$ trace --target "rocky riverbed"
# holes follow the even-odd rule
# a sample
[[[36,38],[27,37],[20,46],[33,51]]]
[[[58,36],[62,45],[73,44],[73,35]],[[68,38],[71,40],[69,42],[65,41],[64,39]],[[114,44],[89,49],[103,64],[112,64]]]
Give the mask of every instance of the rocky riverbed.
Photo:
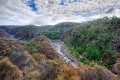
[[[68,55],[68,50],[66,46],[60,41],[54,41],[53,44],[53,46],[57,52],[60,59],[61,58],[62,59],[71,65],[71,66],[75,67],[79,66],[77,64],[77,60],[69,54]]]

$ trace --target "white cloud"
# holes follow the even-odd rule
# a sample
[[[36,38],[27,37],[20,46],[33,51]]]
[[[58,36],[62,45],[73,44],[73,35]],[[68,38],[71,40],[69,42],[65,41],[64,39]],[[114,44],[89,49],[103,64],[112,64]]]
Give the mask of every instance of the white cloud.
[[[8,24],[12,25],[16,24],[20,25],[31,24],[40,25],[51,24],[55,24],[59,22],[69,21],[75,22],[79,22],[91,19],[93,19],[106,16],[112,17],[111,16],[115,15],[119,17],[120,17],[119,12],[120,14],[120,0],[80,0],[81,2],[70,3],[70,4],[66,2],[64,6],[60,5],[59,4],[61,0],[35,0],[36,7],[38,11],[37,12],[30,10],[32,9],[28,6],[27,5],[29,0],[0,0],[0,24]]]

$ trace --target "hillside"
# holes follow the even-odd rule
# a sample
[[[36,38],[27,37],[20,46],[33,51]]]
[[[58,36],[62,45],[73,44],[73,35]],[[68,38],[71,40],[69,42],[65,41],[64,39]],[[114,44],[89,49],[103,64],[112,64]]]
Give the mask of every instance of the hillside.
[[[119,74],[120,68],[119,63],[120,65],[119,55],[120,57],[119,50],[119,33],[120,19],[115,17],[114,17],[110,19],[106,17],[104,18],[95,20],[84,23],[79,24],[77,23],[61,23],[54,26],[47,27],[43,28],[36,26],[32,25],[11,27],[12,26],[4,27],[0,27],[10,34],[14,35],[14,39],[8,37],[6,38],[0,37],[0,80],[119,80],[120,78]],[[50,39],[43,35],[40,35],[44,33],[45,31],[48,35],[50,33],[46,31],[55,31],[60,33],[59,38],[50,38],[54,40],[55,41],[51,41]],[[54,44],[58,44],[55,47]],[[61,38],[63,42],[60,41]],[[40,30],[42,29],[43,31]]]
[[[39,33],[43,35],[44,35],[53,40],[60,39],[63,37],[61,35],[68,29],[74,27],[78,25],[80,25],[80,23],[68,22],[62,22],[64,23],[59,23],[55,25],[52,27],[51,27],[48,29],[41,32]]]
[[[1,29],[0,30],[0,37],[5,37],[3,38],[10,37],[10,35],[5,31]]]
[[[62,60],[58,58],[56,51],[52,48],[51,41],[45,37],[43,36],[39,36],[39,37],[32,40],[28,42],[19,41],[8,39],[4,39],[0,38],[0,49],[1,53],[0,58],[0,79],[3,80],[41,80],[91,80],[89,79],[93,80],[97,79],[98,80],[117,80],[117,76],[112,73],[108,70],[99,66],[96,65],[95,67],[88,67],[80,63],[78,63],[78,67],[76,68],[73,67],[66,63]],[[32,51],[31,53],[31,49],[33,49]],[[34,49],[32,48],[35,47]],[[95,77],[92,76],[97,76]]]
[[[91,21],[90,21],[79,26],[74,28],[72,28],[68,30],[63,34],[64,38],[64,42],[69,46],[70,52],[70,53],[78,58],[78,60],[84,63],[84,64],[91,65],[91,62],[93,62],[106,67],[111,70],[112,70],[113,66],[120,57],[120,35],[119,37],[120,29],[120,19],[116,17],[113,17],[110,19],[106,17],[104,17],[104,18]]]
[[[4,30],[15,37],[16,38],[23,40],[28,40],[40,35],[44,35],[51,39],[60,39],[60,35],[62,35],[64,31],[71,27],[78,25],[79,25],[79,23],[67,22],[62,22],[64,23],[60,23],[55,25],[50,25],[40,26],[30,25],[18,26],[14,25],[0,26],[0,29],[3,29]]]

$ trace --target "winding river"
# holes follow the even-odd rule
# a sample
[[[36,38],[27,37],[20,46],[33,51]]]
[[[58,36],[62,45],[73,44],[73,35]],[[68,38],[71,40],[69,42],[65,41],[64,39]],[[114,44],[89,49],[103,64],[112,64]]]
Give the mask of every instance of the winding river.
[[[68,51],[65,45],[60,41],[55,41],[54,43],[53,41],[53,46],[57,52],[59,57],[68,63],[73,67],[77,67],[78,65],[77,64],[77,60],[75,58],[68,54]]]
[[[66,46],[60,41],[59,40],[57,41],[52,42],[53,46],[58,54],[59,58],[70,64],[71,66],[76,68],[78,66],[77,62],[78,63],[76,59],[75,58],[68,54],[68,50]],[[19,40],[13,37],[15,36],[11,35],[10,35],[10,38],[14,40]]]

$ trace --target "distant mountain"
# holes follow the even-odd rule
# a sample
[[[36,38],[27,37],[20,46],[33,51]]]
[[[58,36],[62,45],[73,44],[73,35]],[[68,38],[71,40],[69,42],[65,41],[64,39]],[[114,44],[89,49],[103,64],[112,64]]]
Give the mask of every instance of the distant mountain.
[[[30,39],[40,35],[41,34],[43,34],[44,36],[44,32],[48,31],[46,30],[53,31],[58,31],[58,34],[62,34],[65,30],[71,27],[79,25],[79,23],[67,22],[62,22],[64,23],[60,23],[55,25],[50,25],[40,26],[30,25],[20,26],[14,25],[4,26],[0,26],[0,29],[3,29],[4,30],[15,37],[21,39]],[[45,35],[46,36],[48,37],[49,36]],[[58,37],[60,37],[59,35]]]
[[[64,23],[59,23],[53,26],[48,29],[47,29],[39,33],[43,35],[44,35],[51,39],[62,39],[63,36],[62,35],[66,30],[72,27],[76,27],[76,26],[80,25],[80,23],[68,22],[62,22]]]
[[[50,28],[49,30],[62,30],[60,29],[65,30],[67,29],[75,26],[80,25],[80,23],[70,22],[61,22],[63,23],[59,23]]]

